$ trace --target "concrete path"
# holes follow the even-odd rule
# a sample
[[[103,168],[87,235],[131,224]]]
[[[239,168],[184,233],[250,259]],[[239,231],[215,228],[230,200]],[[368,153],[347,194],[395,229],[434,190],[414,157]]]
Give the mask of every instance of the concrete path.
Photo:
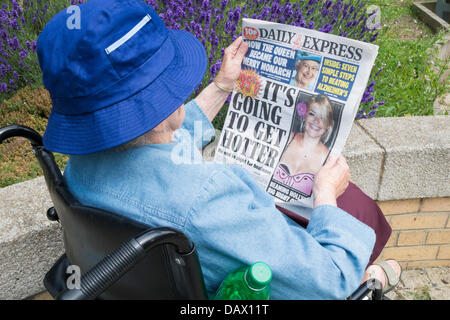
[[[403,270],[401,282],[398,287],[391,292],[387,293],[387,297],[393,300],[450,300],[450,267],[434,267],[430,268],[426,268],[407,270]],[[53,300],[51,296],[46,291],[35,296],[28,298],[34,300]]]
[[[425,268],[406,270],[403,271],[400,284],[397,288],[387,294],[390,299],[397,300],[450,300],[450,267],[432,267],[430,268]]]

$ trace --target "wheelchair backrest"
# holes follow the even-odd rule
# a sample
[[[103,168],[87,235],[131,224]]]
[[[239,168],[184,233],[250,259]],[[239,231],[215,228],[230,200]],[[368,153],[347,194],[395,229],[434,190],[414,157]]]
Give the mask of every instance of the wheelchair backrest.
[[[34,146],[33,150],[43,170],[48,189],[62,227],[66,254],[70,264],[78,266],[83,274],[90,269],[109,253],[120,246],[123,242],[151,228],[150,227],[113,213],[82,205],[74,198],[68,189],[59,168],[54,160],[53,154],[40,146]],[[190,254],[181,256],[185,264],[180,266],[176,261],[180,261],[180,255],[173,245],[165,244],[152,249],[135,267],[112,286],[98,298],[103,299],[202,299],[204,294],[204,286],[201,270],[195,249]],[[198,280],[187,279],[193,275]]]

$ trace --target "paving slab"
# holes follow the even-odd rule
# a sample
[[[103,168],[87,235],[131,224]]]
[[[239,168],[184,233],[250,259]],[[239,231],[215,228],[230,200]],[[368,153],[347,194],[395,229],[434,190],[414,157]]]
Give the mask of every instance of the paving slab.
[[[450,287],[448,286],[444,286],[446,287],[432,287],[430,290],[431,301],[432,300],[450,300]]]
[[[436,99],[433,105],[434,114],[437,115],[446,115],[450,114],[450,93],[446,93]]]
[[[401,284],[402,284],[401,288],[403,289],[407,289],[412,290],[420,288],[427,286],[431,286],[432,283],[428,276],[426,270],[422,269],[414,269],[410,270],[404,270],[402,274]]]
[[[427,268],[422,268],[407,270],[403,270],[401,281],[397,288],[387,294],[387,297],[393,300],[450,300],[450,282],[448,281],[450,276],[450,267],[431,267]]]
[[[439,267],[435,267],[433,268],[429,268],[425,269],[426,272],[428,277],[432,283],[435,283],[439,285],[450,285],[450,270],[449,268]]]
[[[379,189],[377,200],[389,200],[419,198],[446,197],[450,196],[450,171],[448,167],[450,160],[450,116],[425,116],[423,117],[379,118],[360,120],[359,124],[371,135],[385,151],[382,177]]]

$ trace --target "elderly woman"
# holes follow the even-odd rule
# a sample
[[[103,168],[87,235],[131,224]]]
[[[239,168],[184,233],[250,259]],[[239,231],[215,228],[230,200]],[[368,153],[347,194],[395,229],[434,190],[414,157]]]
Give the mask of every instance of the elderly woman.
[[[63,10],[49,22],[38,39],[38,54],[45,85],[51,94],[53,107],[44,137],[46,149],[71,155],[64,173],[69,189],[81,203],[121,214],[151,226],[168,226],[181,230],[196,244],[207,290],[213,293],[227,274],[242,265],[260,261],[266,261],[273,270],[272,299],[321,299],[344,298],[357,288],[361,281],[375,241],[375,231],[336,206],[336,198],[348,185],[349,171],[344,159],[331,159],[317,175],[315,190],[318,195],[312,219],[306,230],[277,210],[272,199],[245,170],[238,167],[196,161],[200,151],[196,149],[181,161],[174,161],[180,150],[192,150],[192,146],[200,148],[210,141],[214,132],[211,122],[222,106],[240,73],[240,66],[248,46],[239,38],[226,49],[221,69],[214,81],[193,100],[183,104],[202,79],[207,65],[205,50],[199,41],[188,32],[168,30],[156,12],[141,0],[91,0],[80,6],[81,29],[66,28],[67,14]]]

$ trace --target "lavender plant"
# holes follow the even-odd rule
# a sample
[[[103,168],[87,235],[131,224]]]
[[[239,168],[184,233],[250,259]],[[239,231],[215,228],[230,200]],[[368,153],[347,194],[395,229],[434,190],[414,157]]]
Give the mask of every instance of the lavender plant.
[[[196,94],[212,81],[220,68],[225,48],[240,35],[242,17],[247,17],[304,27],[368,42],[375,41],[378,33],[368,28],[366,22],[370,17],[366,10],[368,0],[252,0],[245,1],[234,0],[142,0],[154,8],[169,28],[191,32],[202,42],[207,52],[208,62],[208,71],[201,85],[196,90]],[[16,0],[7,0],[7,4],[2,4],[0,11],[0,93],[12,92],[31,82],[40,81],[40,72],[37,65],[36,48],[36,40],[40,31],[53,14],[67,6],[81,4],[84,0],[44,0],[24,0],[23,5],[19,5]],[[357,118],[366,118],[374,116],[378,107],[384,102],[375,103],[373,96],[375,81],[372,81],[366,89]],[[221,128],[221,119],[216,125]]]
[[[295,1],[279,0],[257,0],[249,1],[215,0],[144,0],[150,5],[154,7],[169,28],[180,30],[184,29],[195,35],[203,44],[207,51],[209,71],[205,77],[201,85],[197,88],[196,93],[212,81],[220,68],[225,47],[241,35],[241,18],[246,17],[275,22],[317,30],[367,42],[374,42],[378,35],[377,31],[368,27],[367,22],[371,15],[367,13],[368,0],[299,0]],[[373,80],[366,88],[360,108],[357,114],[357,118],[369,118],[374,116],[379,105],[384,104],[383,100],[375,104],[373,95],[376,82]]]
[[[40,74],[36,53],[36,42],[37,36],[44,26],[48,17],[49,1],[41,0],[24,0],[22,6],[15,0],[10,0],[3,3],[0,8],[0,93],[14,92],[19,88],[39,80]]]

